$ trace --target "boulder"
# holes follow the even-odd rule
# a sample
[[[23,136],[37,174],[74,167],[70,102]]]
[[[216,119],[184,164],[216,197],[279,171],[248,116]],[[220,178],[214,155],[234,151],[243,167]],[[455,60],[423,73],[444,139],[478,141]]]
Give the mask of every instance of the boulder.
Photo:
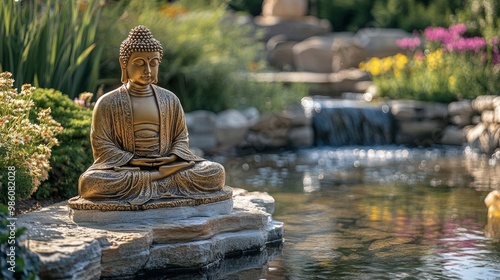
[[[308,147],[312,146],[314,143],[314,132],[311,126],[302,126],[298,127],[294,127],[289,130],[288,135],[289,142],[291,147],[297,148]]]
[[[470,100],[461,100],[463,101],[458,101],[452,102],[448,104],[448,112],[450,116],[464,115],[468,115],[471,116],[475,113],[475,111],[472,106],[472,101]]]
[[[446,126],[443,131],[441,137],[441,144],[448,145],[455,145],[459,146],[464,144],[466,142],[466,138],[464,130],[456,126],[450,125],[451,126]]]
[[[290,41],[301,41],[310,37],[328,34],[331,30],[331,25],[329,21],[324,19],[320,19],[311,16],[307,16],[299,20],[295,20],[281,19],[277,17],[268,17],[258,16],[254,18],[254,23],[258,29],[262,29],[264,34],[260,39],[266,43],[271,38],[277,35],[284,35]]]
[[[425,121],[409,121],[399,122],[399,131],[405,135],[419,137],[426,136],[430,137],[442,132],[447,123],[437,120],[427,120]]]
[[[396,43],[396,40],[406,38],[413,38],[413,35],[401,29],[379,28],[363,28],[358,31],[355,36],[358,38],[358,42],[359,46],[364,47],[365,57],[377,57],[381,58],[394,55],[403,51]]]
[[[496,123],[495,115],[495,111],[493,110],[483,110],[481,114],[481,122],[484,123],[488,124],[491,123]]]
[[[412,121],[417,120],[418,116],[417,115],[417,111],[414,106],[413,106],[409,104],[399,103],[394,103],[391,108],[391,113],[396,120],[401,121]]]
[[[297,70],[320,73],[331,73],[357,66],[365,57],[359,53],[363,53],[363,49],[358,47],[352,33],[345,32],[341,33],[334,33],[327,36],[317,36],[311,37],[295,45],[293,49],[294,60]]]
[[[338,72],[345,69],[358,68],[359,63],[366,59],[365,52],[364,48],[359,44],[357,39],[352,37],[340,37],[335,39],[332,46],[333,55],[332,60],[332,72]]]
[[[404,100],[402,101],[395,101],[391,103],[391,112],[395,119],[403,121],[422,120],[448,120],[448,105],[446,104],[428,102],[410,101]]]
[[[301,18],[307,15],[308,7],[308,0],[264,0],[262,7],[262,15],[267,16],[285,18]]]
[[[471,104],[474,110],[481,112],[485,110],[494,110],[496,106],[500,101],[500,97],[495,95],[483,95],[477,97],[473,100]]]
[[[461,128],[472,124],[472,118],[477,112],[473,109],[471,100],[463,100],[449,103],[448,108],[448,115],[449,113],[451,123]]]
[[[254,107],[250,107],[243,109],[241,112],[247,119],[249,123],[249,126],[251,126],[255,124],[259,119],[260,117],[260,113],[258,109]]]
[[[267,44],[267,60],[271,66],[277,69],[287,71],[296,70],[295,66],[293,54],[293,47],[298,43],[295,41],[285,41],[286,37],[282,35],[277,35],[270,39]]]
[[[460,115],[450,116],[450,122],[455,125],[462,128],[469,125],[473,124],[472,121],[472,117],[471,115],[464,114]]]
[[[465,128],[467,143],[473,148],[478,148],[481,152],[490,154],[500,147],[500,124],[491,124],[481,123],[474,126],[469,126]]]
[[[251,148],[260,151],[268,149],[274,149],[282,147],[287,147],[289,144],[288,133],[288,129],[280,129],[282,130],[270,131],[262,131],[258,132],[252,131],[247,135],[247,137],[241,146],[244,149]]]
[[[398,121],[398,129],[395,135],[395,144],[405,144],[421,146],[428,146],[436,144],[441,143],[442,139],[442,135],[443,131],[446,126],[446,122],[441,120],[426,120],[422,121]]]
[[[426,119],[435,120],[447,120],[448,118],[448,105],[443,103],[424,103],[423,108],[424,108],[422,118]]]
[[[215,133],[217,115],[213,112],[202,110],[197,110],[185,114],[186,124],[188,128],[190,144],[190,147],[195,148],[201,149],[203,151],[213,151],[217,145],[217,141]]]
[[[296,44],[293,48],[294,61],[298,71],[314,72],[319,73],[328,73],[332,72],[332,57],[333,59],[332,45],[334,40],[334,36],[314,36]]]
[[[250,125],[249,121],[242,113],[237,110],[233,109],[229,109],[219,113],[217,116],[215,133],[217,140],[217,148],[219,151],[223,150],[227,150],[238,145],[240,143],[241,143],[248,131]]]
[[[272,131],[282,129],[287,129],[291,126],[292,118],[288,114],[280,113],[267,113],[262,115],[256,123],[249,128],[253,131]]]
[[[494,116],[493,121],[496,123],[500,123],[500,106],[497,106],[494,111]]]
[[[311,124],[311,118],[307,116],[306,116],[304,108],[301,104],[296,103],[291,105],[290,105],[281,113],[285,116],[290,119],[290,126],[296,127],[299,126],[310,126]]]

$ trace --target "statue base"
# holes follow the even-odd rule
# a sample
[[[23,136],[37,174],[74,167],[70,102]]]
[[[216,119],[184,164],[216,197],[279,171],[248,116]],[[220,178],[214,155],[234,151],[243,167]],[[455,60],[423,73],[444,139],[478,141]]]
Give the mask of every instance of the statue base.
[[[233,200],[230,198],[222,201],[191,206],[182,206],[174,207],[156,208],[139,211],[113,211],[91,210],[84,210],[70,209],[69,215],[75,223],[111,224],[124,223],[133,223],[140,224],[145,221],[145,217],[148,217],[147,221],[150,222],[154,220],[156,221],[178,219],[185,219],[193,217],[211,217],[219,215],[225,215],[231,213],[233,206]]]
[[[195,206],[212,203],[219,202],[230,199],[232,196],[232,188],[226,185],[222,190],[215,192],[207,193],[203,193],[191,196],[192,197],[165,199],[151,200],[145,204],[137,205],[131,204],[126,201],[114,200],[90,200],[77,196],[68,200],[68,206],[73,209],[80,210],[120,211],[132,211],[143,210],[158,209],[171,208],[183,206]]]
[[[225,279],[234,279],[239,271],[243,271],[248,278],[255,279],[261,278],[267,270],[267,263],[275,254],[268,250],[282,242],[283,232],[283,223],[271,219],[274,208],[274,199],[266,193],[250,192],[235,187],[232,199],[196,206],[182,206],[186,208],[199,208],[192,213],[213,207],[223,209],[228,201],[235,205],[229,214],[195,216],[184,218],[177,216],[167,219],[155,217],[161,211],[174,211],[182,208],[167,208],[138,211],[113,211],[77,210],[69,208],[66,202],[57,204],[19,216],[16,223],[17,227],[27,227],[29,235],[23,235],[23,244],[40,257],[40,279],[59,279],[140,278],[148,278],[144,275],[169,275],[183,271],[200,273],[205,276],[186,277],[182,278]],[[72,213],[87,213],[87,219],[92,215],[105,215],[113,213],[122,217],[106,224],[101,221],[76,222],[67,214]],[[141,215],[141,221],[132,221]],[[242,259],[234,258],[239,254]]]

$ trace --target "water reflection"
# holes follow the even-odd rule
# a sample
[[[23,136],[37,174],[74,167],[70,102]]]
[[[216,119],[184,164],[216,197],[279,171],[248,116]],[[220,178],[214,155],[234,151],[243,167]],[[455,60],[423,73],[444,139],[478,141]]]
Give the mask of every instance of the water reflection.
[[[409,149],[398,147],[383,147],[363,148],[315,149],[232,158],[218,158],[226,167],[228,184],[253,190],[268,191],[276,198],[275,219],[285,222],[285,242],[282,253],[264,268],[263,278],[272,279],[374,279],[430,278],[453,279],[494,279],[500,275],[500,243],[494,235],[499,232],[499,221],[488,219],[484,199],[490,191],[500,186],[500,164],[467,149],[457,148]]]

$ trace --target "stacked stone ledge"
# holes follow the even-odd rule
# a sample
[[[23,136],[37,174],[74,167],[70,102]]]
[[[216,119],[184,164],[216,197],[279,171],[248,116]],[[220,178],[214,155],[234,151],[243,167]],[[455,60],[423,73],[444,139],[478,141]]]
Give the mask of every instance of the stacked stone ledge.
[[[226,110],[216,114],[212,112],[200,110],[186,113],[187,124],[189,132],[190,142],[190,148],[199,149],[204,153],[213,154],[228,151],[234,148],[251,151],[262,151],[270,149],[311,147],[313,143],[313,131],[310,118],[306,117],[303,107],[299,104],[294,104],[283,110],[278,112],[261,114],[256,108],[251,107],[240,111],[233,109]]]
[[[484,153],[494,153],[500,146],[500,96],[484,95],[472,100],[464,100],[448,103],[450,104],[404,100],[397,100],[386,103],[394,120],[393,132],[394,138],[392,143],[413,146],[429,146],[438,144],[449,145],[467,145]],[[212,153],[228,151],[235,148],[245,151],[254,152],[284,148],[300,148],[314,146],[314,131],[310,117],[306,116],[304,109],[300,104],[295,104],[282,111],[271,113],[260,114],[256,108],[248,108],[242,111],[232,109],[217,114],[206,111],[197,111],[186,114],[192,147],[197,148],[206,153]],[[208,149],[206,143],[212,143]],[[198,116],[204,120],[197,120]]]
[[[471,108],[476,112],[478,117],[473,118],[470,125],[466,126],[464,129],[467,139],[468,144],[473,148],[476,148],[485,153],[494,153],[500,146],[500,96],[488,95],[480,96],[471,102]]]
[[[455,145],[467,145],[483,153],[491,154],[497,151],[500,146],[500,97],[492,95],[480,96],[473,100],[463,100],[445,104],[425,102],[409,101],[394,101],[390,103],[392,115],[396,121],[396,130],[395,143],[412,145],[427,146],[436,144]]]
[[[41,261],[40,279],[88,279],[134,277],[153,271],[164,273],[172,269],[205,270],[211,268],[215,274],[224,277],[240,270],[264,266],[269,259],[266,248],[272,243],[282,243],[283,223],[271,219],[274,208],[274,199],[266,193],[248,192],[242,189],[234,189],[231,207],[226,207],[227,201],[214,206],[207,204],[203,205],[138,211],[113,211],[109,213],[92,210],[70,210],[65,202],[53,205],[18,217],[18,226],[27,228],[29,233],[24,242],[28,249],[38,255]],[[224,265],[225,257],[234,253],[248,255],[251,262],[243,262],[232,265]]]
[[[389,104],[391,108],[391,113],[395,120],[395,137],[394,142],[397,144],[402,144],[422,146],[427,146],[442,142],[443,132],[448,123],[448,110],[446,104],[413,101],[407,101],[394,101]]]

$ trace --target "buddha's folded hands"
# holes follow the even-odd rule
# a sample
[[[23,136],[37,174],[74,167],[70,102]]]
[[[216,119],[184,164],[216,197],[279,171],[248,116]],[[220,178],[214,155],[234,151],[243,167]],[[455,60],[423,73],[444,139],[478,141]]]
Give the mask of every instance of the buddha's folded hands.
[[[151,158],[146,158],[136,157],[130,160],[129,164],[133,166],[154,167],[166,165],[175,162],[179,158],[175,155],[170,155],[165,157]]]
[[[159,167],[158,171],[155,171],[151,172],[151,180],[153,181],[161,179],[172,175],[179,171],[187,168],[195,166],[195,162],[193,161],[188,162],[184,161],[178,161],[180,162],[176,162],[165,165]]]

